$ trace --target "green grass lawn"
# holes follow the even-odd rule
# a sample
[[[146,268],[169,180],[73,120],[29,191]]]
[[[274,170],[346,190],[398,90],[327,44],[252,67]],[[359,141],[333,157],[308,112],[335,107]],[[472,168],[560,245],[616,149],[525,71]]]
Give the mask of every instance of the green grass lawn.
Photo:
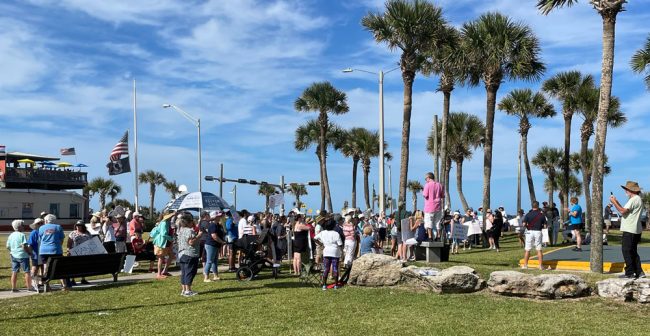
[[[390,288],[367,288],[349,287],[324,292],[317,288],[305,287],[294,277],[287,275],[286,268],[278,280],[269,279],[270,272],[262,271],[259,279],[249,282],[237,282],[231,273],[221,275],[224,280],[217,283],[204,283],[197,277],[194,288],[200,295],[190,298],[181,297],[178,277],[172,277],[162,281],[122,282],[114,285],[6,300],[0,306],[0,329],[2,334],[34,334],[75,335],[180,334],[230,335],[428,335],[638,335],[647,333],[642,321],[650,314],[650,306],[608,301],[595,297],[558,301],[542,301],[496,296],[487,291],[471,294],[442,295],[416,293]],[[435,266],[443,268],[455,265],[468,265],[475,268],[486,280],[492,270],[514,270],[523,253],[512,235],[503,240],[503,252],[476,249],[452,256],[452,261]],[[0,276],[3,288],[8,288],[8,255],[3,253],[0,263]],[[592,283],[609,276],[577,273]],[[645,233],[644,245],[650,244]]]

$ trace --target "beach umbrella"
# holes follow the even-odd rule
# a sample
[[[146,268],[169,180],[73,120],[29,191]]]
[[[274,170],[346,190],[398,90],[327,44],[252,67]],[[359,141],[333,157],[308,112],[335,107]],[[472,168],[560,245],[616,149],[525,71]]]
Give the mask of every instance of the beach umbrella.
[[[225,200],[218,196],[208,192],[192,192],[180,196],[167,207],[167,210],[191,210],[198,211],[199,209],[208,210],[222,210],[230,207]]]
[[[84,167],[88,167],[88,166],[82,163],[80,163],[76,165],[73,167],[77,167],[79,168]]]
[[[66,162],[60,162],[56,164],[59,167],[69,167],[74,166],[70,163]]]
[[[55,166],[56,164],[50,161],[42,161],[41,164],[45,166]]]
[[[32,160],[27,158],[25,158],[23,159],[17,160],[17,162],[22,163],[30,164],[34,164],[36,162]]]

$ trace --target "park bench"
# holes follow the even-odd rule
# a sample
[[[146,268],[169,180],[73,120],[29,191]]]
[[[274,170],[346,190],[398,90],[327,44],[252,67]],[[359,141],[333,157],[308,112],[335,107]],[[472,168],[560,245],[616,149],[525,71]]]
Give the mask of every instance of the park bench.
[[[42,279],[46,292],[49,282],[52,280],[110,274],[113,275],[113,281],[116,282],[118,276],[123,266],[125,255],[124,253],[116,253],[112,254],[102,254],[74,256],[61,256],[49,257],[47,261],[47,272]]]
[[[431,263],[443,262],[449,260],[449,245],[446,245],[442,242],[430,242],[424,241],[415,247],[415,259],[425,261]]]

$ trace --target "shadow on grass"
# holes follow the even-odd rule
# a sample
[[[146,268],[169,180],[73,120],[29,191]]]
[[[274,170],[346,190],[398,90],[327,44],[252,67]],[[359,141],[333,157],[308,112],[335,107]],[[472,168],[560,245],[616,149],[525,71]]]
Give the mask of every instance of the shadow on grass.
[[[207,294],[216,293],[220,294],[225,293],[239,292],[251,290],[256,290],[264,288],[264,286],[247,286],[244,285],[236,287],[220,288],[215,289],[206,291],[202,291],[201,294]]]
[[[145,282],[145,280],[125,280],[116,282],[109,281],[105,282],[93,283],[92,286],[86,287],[73,286],[72,289],[74,291],[81,291],[79,292],[92,291],[105,290],[109,288],[119,288],[126,287],[139,284]]]
[[[286,281],[282,282],[278,282],[268,283],[263,286],[266,288],[282,289],[291,288],[312,288],[315,286],[296,281]]]
[[[72,315],[115,312],[127,311],[131,309],[148,308],[155,307],[151,304],[142,304],[138,305],[132,305],[123,307],[99,309],[83,310],[70,311],[27,316],[25,317],[20,317],[0,318],[0,321],[31,320],[39,318],[58,317],[63,317]],[[203,299],[189,298],[183,298],[184,301],[169,302],[155,305],[162,306],[168,307],[173,306],[180,306],[188,304],[195,304],[201,302],[239,298],[247,298],[266,294],[268,293],[254,293],[256,294],[238,295],[213,298],[213,297]],[[202,294],[206,294],[210,292],[203,292]]]

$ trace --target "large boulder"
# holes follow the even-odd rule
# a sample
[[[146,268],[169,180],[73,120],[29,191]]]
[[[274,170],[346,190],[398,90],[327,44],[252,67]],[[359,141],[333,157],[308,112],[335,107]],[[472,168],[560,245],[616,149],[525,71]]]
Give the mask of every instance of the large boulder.
[[[390,256],[379,254],[374,254],[370,253],[362,256],[354,261],[352,267],[349,280],[349,283],[355,285],[376,287],[397,285],[400,281],[402,276],[401,271],[403,265],[401,261],[397,260]]]
[[[640,303],[650,303],[650,279],[636,279],[638,280],[628,279],[612,278],[597,282],[597,290],[599,296],[612,299],[619,301],[636,301]]]
[[[428,279],[431,277],[440,274],[440,270],[433,268],[427,267],[423,267],[409,266],[401,269],[401,276],[400,285],[418,291],[435,291],[434,284]]]
[[[572,298],[590,295],[590,288],[583,279],[575,275],[567,274],[552,274],[534,275],[513,271],[496,271],[491,274],[487,284],[489,289],[494,293],[502,295],[534,298],[539,299],[553,299]]]
[[[402,269],[402,279],[400,284],[409,288],[421,291],[430,291],[442,294],[451,293],[468,293],[478,291],[484,287],[485,283],[476,273],[474,269],[464,266],[454,266],[443,270],[439,270],[432,268],[410,266]]]

